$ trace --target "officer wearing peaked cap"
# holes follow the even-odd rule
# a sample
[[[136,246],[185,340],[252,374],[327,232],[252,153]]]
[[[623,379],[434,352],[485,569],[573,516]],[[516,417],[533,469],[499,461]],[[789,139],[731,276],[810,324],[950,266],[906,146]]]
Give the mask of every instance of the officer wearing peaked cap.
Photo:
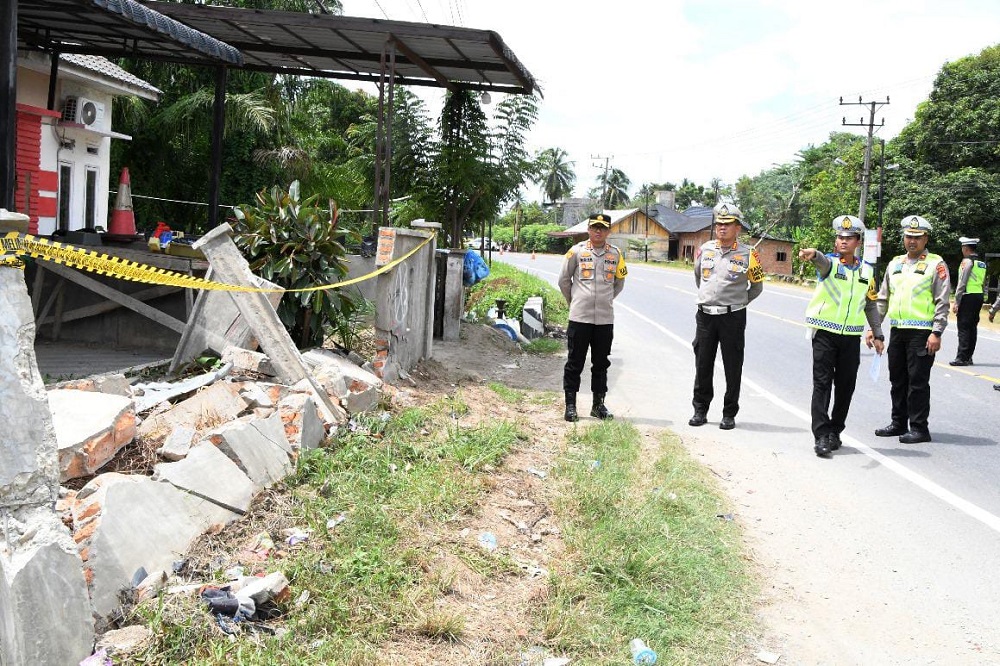
[[[959,271],[952,310],[957,319],[958,346],[955,359],[948,363],[953,366],[964,366],[973,365],[973,357],[977,343],[978,326],[984,300],[984,292],[987,264],[979,258],[977,251],[979,239],[962,236],[959,240],[963,256]]]
[[[607,242],[612,218],[604,213],[590,215],[588,222],[588,240],[575,244],[566,254],[558,281],[558,285],[569,306],[569,319],[567,329],[568,358],[564,368],[563,384],[565,395],[565,421],[578,421],[576,398],[588,351],[591,359],[591,389],[593,393],[591,416],[604,420],[613,418],[604,403],[608,388],[607,377],[613,336],[614,300],[624,287],[627,268],[622,250]]]
[[[707,413],[714,394],[713,378],[716,355],[721,346],[726,385],[720,428],[727,430],[735,427],[735,417],[738,412],[744,354],[747,305],[762,292],[764,275],[756,250],[736,240],[744,220],[741,212],[734,204],[718,203],[713,210],[713,220],[716,239],[704,243],[695,251],[694,278],[698,289],[695,338],[693,344],[696,366],[693,399],[694,414],[689,421],[690,426],[701,426],[707,422]]]
[[[823,254],[812,248],[800,249],[799,258],[816,266],[818,280],[814,295],[806,310],[806,323],[813,331],[812,339],[813,359],[812,426],[815,453],[822,458],[841,447],[840,435],[846,427],[846,419],[855,388],[860,359],[860,343],[866,320],[873,333],[873,339],[865,341],[869,348],[874,347],[878,354],[882,354],[884,341],[876,302],[877,291],[874,267],[856,256],[866,228],[859,218],[849,215],[840,215],[831,222],[836,234],[834,253]],[[834,407],[830,413],[831,393]]]
[[[894,257],[888,265],[877,299],[879,313],[882,318],[888,317],[891,330],[887,353],[892,402],[891,423],[874,431],[880,437],[898,436],[900,443],[931,442],[928,421],[930,402],[929,378],[935,355],[941,348],[941,337],[948,323],[950,282],[947,266],[941,257],[926,250],[932,228],[929,222],[921,216],[908,215],[901,222],[905,254]],[[874,334],[870,330],[867,334],[869,342]]]

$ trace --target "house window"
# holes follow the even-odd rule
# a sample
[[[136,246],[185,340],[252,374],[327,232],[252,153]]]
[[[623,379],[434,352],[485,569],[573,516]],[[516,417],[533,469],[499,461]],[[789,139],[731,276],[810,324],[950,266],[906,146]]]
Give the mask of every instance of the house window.
[[[68,231],[70,223],[70,204],[72,184],[72,166],[67,163],[60,163],[59,168],[58,197],[58,210],[57,229],[63,231]]]
[[[96,217],[97,193],[97,181],[98,171],[96,168],[88,167],[86,172],[85,195],[85,228],[91,230],[95,228]]]
[[[776,260],[779,262],[786,262],[788,259],[787,252],[783,250],[778,250],[776,253]]]

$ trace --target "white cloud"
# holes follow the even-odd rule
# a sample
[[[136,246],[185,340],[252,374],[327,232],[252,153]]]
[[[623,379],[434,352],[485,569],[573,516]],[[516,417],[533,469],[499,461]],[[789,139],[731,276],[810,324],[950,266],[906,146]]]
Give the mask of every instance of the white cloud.
[[[864,132],[862,128],[842,128],[841,119],[867,122],[868,108],[838,105],[838,100],[892,100],[877,113],[876,122],[886,121],[878,135],[888,139],[898,134],[930,92],[933,79],[944,63],[976,53],[1000,41],[1000,4],[990,0],[845,0],[830,2],[823,0],[617,0],[611,3],[559,0],[344,0],[345,14],[401,20],[425,21],[495,30],[540,83],[545,96],[530,141],[533,149],[557,146],[566,149],[575,163],[580,194],[595,183],[600,172],[591,156],[613,156],[613,165],[624,170],[637,188],[642,182],[691,180],[705,185],[714,176],[728,183],[794,158],[799,149],[824,142],[832,131]],[[424,98],[441,99],[433,92]]]

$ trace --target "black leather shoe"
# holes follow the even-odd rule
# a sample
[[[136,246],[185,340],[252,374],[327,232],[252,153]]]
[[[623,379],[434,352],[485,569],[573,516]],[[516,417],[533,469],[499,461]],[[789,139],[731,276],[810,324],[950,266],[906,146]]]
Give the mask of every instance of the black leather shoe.
[[[973,365],[973,362],[970,360],[956,359],[949,362],[949,366],[968,366]]]
[[[930,433],[926,431],[914,431],[912,430],[907,432],[899,437],[899,442],[905,444],[913,444],[933,441],[932,440]]]
[[[689,425],[697,427],[703,425],[707,422],[707,418],[705,413],[697,412],[689,419]]]
[[[999,391],[1000,391],[1000,384],[994,384],[993,387],[994,390]]]
[[[822,457],[827,458],[831,457],[832,448],[831,445],[831,435],[822,435],[815,440],[814,451],[818,457]]]
[[[831,451],[835,451],[841,449],[842,443],[839,433],[830,433],[828,436],[828,441],[829,447]]]
[[[907,433],[908,431],[906,427],[897,423],[890,423],[889,425],[878,429],[875,431],[875,435],[879,437],[884,437],[899,436]]]
[[[730,430],[735,428],[735,421],[733,417],[724,416],[720,421],[719,428],[725,430]]]

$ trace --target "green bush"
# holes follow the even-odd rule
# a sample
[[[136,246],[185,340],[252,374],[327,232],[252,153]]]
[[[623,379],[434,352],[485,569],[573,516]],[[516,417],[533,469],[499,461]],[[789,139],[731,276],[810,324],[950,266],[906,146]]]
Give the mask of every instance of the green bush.
[[[504,299],[507,303],[506,311],[510,316],[519,317],[527,298],[535,296],[542,296],[545,322],[566,327],[568,320],[568,308],[562,295],[557,289],[538,277],[527,274],[508,264],[494,260],[488,277],[470,288],[466,302],[466,310],[480,318],[485,318],[489,309],[495,306],[497,299]]]
[[[287,289],[298,289],[340,282],[348,274],[344,237],[351,237],[357,242],[357,233],[338,227],[336,205],[331,200],[326,210],[317,204],[318,194],[301,201],[299,181],[293,181],[286,191],[277,186],[256,194],[256,206],[243,204],[235,207],[234,241],[247,258],[251,269],[254,273]],[[343,328],[343,323],[352,321],[357,304],[338,288],[285,294],[278,308],[279,316],[295,341],[301,348],[321,345],[329,330]]]

